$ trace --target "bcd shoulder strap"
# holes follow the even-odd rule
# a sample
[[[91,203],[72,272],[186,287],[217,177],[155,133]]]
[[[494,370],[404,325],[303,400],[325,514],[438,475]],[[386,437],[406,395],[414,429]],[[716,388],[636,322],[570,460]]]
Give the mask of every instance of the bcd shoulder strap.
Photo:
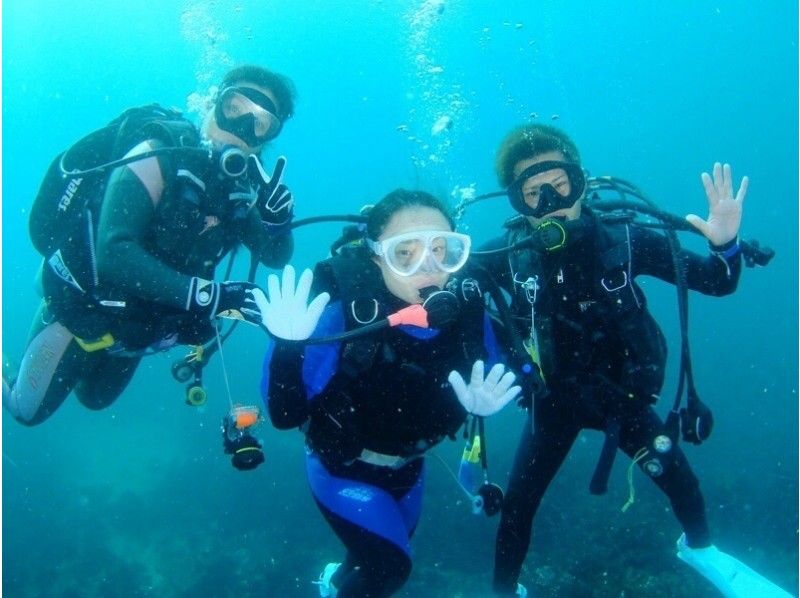
[[[318,286],[329,291],[333,301],[340,301],[344,312],[346,329],[351,330],[371,323],[386,315],[384,306],[376,299],[376,291],[382,284],[380,271],[372,261],[365,258],[365,253],[359,248],[342,248],[341,253],[319,263],[316,268],[314,278]],[[341,358],[341,370],[353,378],[370,368],[374,361],[382,344],[382,336],[378,333],[354,338],[345,342],[342,347]]]

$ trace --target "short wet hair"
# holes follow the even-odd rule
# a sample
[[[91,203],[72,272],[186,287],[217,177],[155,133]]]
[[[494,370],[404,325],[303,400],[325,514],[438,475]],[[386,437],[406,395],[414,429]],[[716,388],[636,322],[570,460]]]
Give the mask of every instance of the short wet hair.
[[[447,220],[452,231],[456,226],[449,207],[445,203],[429,193],[423,191],[398,188],[388,194],[370,208],[367,217],[367,234],[370,239],[377,240],[383,232],[393,215],[404,209],[418,207],[427,207],[439,211]]]
[[[260,66],[252,65],[241,65],[229,71],[224,77],[220,85],[220,89],[243,83],[251,83],[269,89],[275,97],[277,103],[278,117],[282,122],[293,116],[295,107],[296,91],[294,84],[288,77]]]
[[[496,153],[495,168],[498,181],[503,188],[507,188],[514,180],[514,168],[516,164],[523,160],[534,158],[542,154],[557,150],[562,153],[567,161],[580,163],[580,155],[576,145],[565,132],[553,126],[537,124],[520,126],[508,133],[501,143]]]

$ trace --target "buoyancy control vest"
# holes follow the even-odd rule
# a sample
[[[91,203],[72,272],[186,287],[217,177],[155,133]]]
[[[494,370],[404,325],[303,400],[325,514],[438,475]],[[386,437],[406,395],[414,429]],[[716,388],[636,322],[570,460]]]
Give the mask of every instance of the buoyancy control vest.
[[[198,147],[200,140],[196,127],[176,111],[153,104],[128,109],[104,127],[90,133],[54,158],[44,177],[32,206],[29,219],[30,237],[37,251],[47,258],[87,234],[87,219],[96,220],[111,170],[104,166],[123,157],[129,150],[141,142],[150,139],[158,140],[170,147]],[[160,160],[167,159],[165,154]]]
[[[508,257],[514,289],[515,314],[527,321],[531,345],[535,347],[546,383],[556,385],[568,378],[576,378],[580,384],[597,387],[623,398],[636,399],[649,403],[655,402],[663,386],[667,351],[664,335],[647,308],[645,297],[632,278],[630,224],[608,225],[586,208],[583,216],[588,234],[575,244],[554,253],[543,255],[529,249],[511,251]],[[527,221],[518,221],[507,230],[509,245],[531,234]]]
[[[435,331],[419,329],[424,335],[390,328],[345,341],[341,346],[338,372],[339,384],[352,402],[352,411],[363,425],[359,427],[363,447],[381,454],[408,457],[420,454],[447,436],[454,437],[467,415],[448,386],[447,376],[453,369],[464,372],[476,360],[484,357],[484,312],[480,290],[474,279],[451,278],[446,289],[455,293],[461,303],[458,321],[449,327]],[[331,292],[332,301],[341,301],[347,330],[352,330],[383,318],[405,305],[386,290],[379,269],[361,248],[344,248],[340,254],[320,263],[315,271],[315,284]]]
[[[235,243],[232,227],[221,227],[205,236],[203,245],[209,252],[205,272],[186,272],[187,252],[199,250],[187,246],[185,232],[192,227],[205,227],[209,221],[224,221],[230,207],[219,201],[221,180],[212,169],[206,152],[198,150],[201,141],[197,128],[176,111],[152,105],[127,110],[105,127],[89,134],[54,159],[45,176],[32,206],[29,223],[32,243],[43,256],[42,287],[51,313],[80,339],[99,339],[113,329],[116,338],[129,336],[133,345],[147,346],[174,328],[174,323],[166,322],[151,329],[143,329],[140,318],[153,319],[148,313],[153,308],[104,284],[97,271],[96,237],[104,198],[113,169],[102,166],[120,158],[142,141],[151,140],[159,147],[175,149],[156,156],[166,185],[155,214],[153,231],[143,240],[146,250],[175,270],[194,275],[207,276]]]

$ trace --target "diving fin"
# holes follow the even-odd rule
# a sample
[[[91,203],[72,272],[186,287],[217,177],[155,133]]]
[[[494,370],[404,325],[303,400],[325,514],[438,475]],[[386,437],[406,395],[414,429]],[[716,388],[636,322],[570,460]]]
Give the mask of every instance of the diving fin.
[[[688,546],[685,535],[683,533],[677,542],[677,556],[693,568],[708,580],[727,598],[791,598],[792,595],[785,591],[730,555],[721,551],[714,545],[704,548],[693,549]]]

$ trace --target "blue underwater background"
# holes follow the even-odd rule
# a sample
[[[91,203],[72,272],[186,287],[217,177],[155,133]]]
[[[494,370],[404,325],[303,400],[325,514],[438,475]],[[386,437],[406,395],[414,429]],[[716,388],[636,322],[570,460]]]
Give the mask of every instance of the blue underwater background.
[[[732,163],[736,179],[751,176],[741,236],[774,247],[777,256],[767,268],[746,269],[736,294],[720,299],[691,295],[690,329],[697,389],[716,414],[716,432],[702,447],[684,446],[703,487],[715,543],[793,593],[797,592],[798,271],[797,2],[697,1],[282,0],[125,2],[31,0],[3,3],[3,351],[18,361],[38,301],[32,280],[41,259],[27,240],[28,209],[53,155],[130,106],[155,102],[187,109],[189,94],[205,95],[231,65],[254,61],[291,76],[300,92],[296,115],[265,154],[266,165],[282,154],[288,157],[286,176],[296,198],[296,217],[354,212],[397,187],[420,187],[452,200],[452,191],[473,186],[478,193],[496,190],[492,161],[499,141],[513,126],[527,122],[556,123],[574,137],[589,171],[629,179],[666,209],[677,214],[707,213],[699,175],[719,160]],[[125,394],[106,411],[87,411],[72,396],[52,418],[36,428],[25,428],[6,415],[2,421],[2,590],[6,596],[315,596],[313,581],[328,561],[341,560],[343,549],[314,506],[305,480],[301,434],[260,426],[267,462],[252,473],[237,472],[222,451],[219,423],[229,406],[219,358],[206,368],[207,405],[189,408],[169,366],[185,349],[146,359]],[[521,580],[535,596],[715,596],[712,586],[673,556],[680,529],[661,493],[637,470],[634,475],[638,501],[625,514],[619,509],[627,498],[626,457],[618,457],[607,496],[587,494],[602,435],[583,432],[537,513],[534,541]],[[415,568],[400,596],[471,598],[489,595],[496,520],[473,516],[446,467],[431,457],[423,517],[414,540]],[[234,401],[256,402],[265,340],[260,331],[241,326],[224,348]],[[660,413],[666,413],[674,395],[679,339],[674,288],[649,279],[643,283],[670,343],[670,363]],[[504,486],[523,416],[513,407],[488,422],[489,466],[493,480]],[[329,224],[299,229],[293,263],[302,268],[324,257],[341,226]],[[495,235],[511,208],[501,199],[471,208],[461,223],[478,243]],[[461,439],[434,449],[451,470],[457,466]],[[434,136],[432,126],[445,115],[453,126]],[[705,252],[701,239],[683,233],[684,244]],[[241,257],[234,270],[243,277],[249,260]]]

